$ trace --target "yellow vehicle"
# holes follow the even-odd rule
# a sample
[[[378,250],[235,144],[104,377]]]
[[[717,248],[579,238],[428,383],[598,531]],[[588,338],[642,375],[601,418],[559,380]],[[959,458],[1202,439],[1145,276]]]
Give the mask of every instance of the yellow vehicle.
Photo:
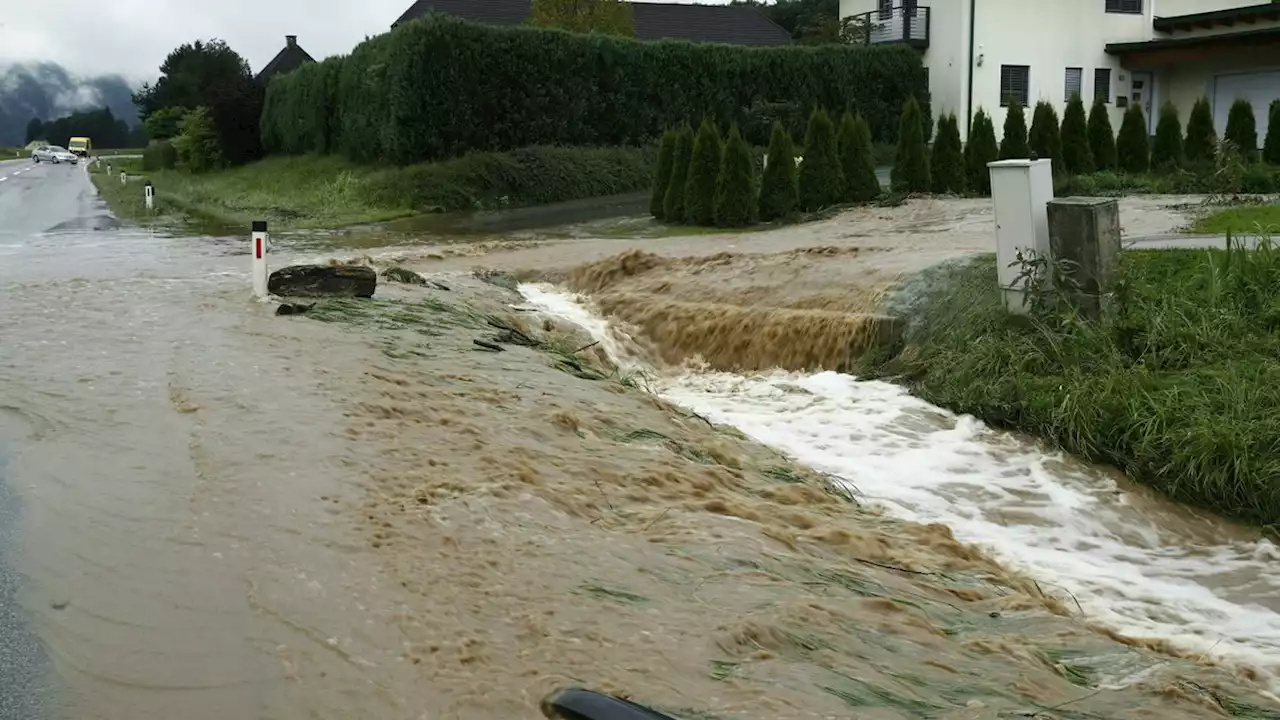
[[[69,139],[68,147],[69,151],[74,154],[81,157],[89,158],[92,147],[91,140],[87,137],[73,137]]]

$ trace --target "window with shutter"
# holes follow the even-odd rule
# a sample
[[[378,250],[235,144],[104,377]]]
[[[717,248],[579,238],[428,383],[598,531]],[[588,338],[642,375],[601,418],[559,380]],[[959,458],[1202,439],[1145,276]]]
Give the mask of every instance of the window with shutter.
[[[1107,68],[1096,68],[1094,74],[1094,99],[1107,103],[1111,103],[1111,69]]]
[[[1109,13],[1128,14],[1143,14],[1143,0],[1105,0],[1105,12]]]
[[[886,20],[891,18],[893,14],[893,0],[879,0],[878,4],[879,16],[880,20]]]
[[[1078,95],[1083,96],[1082,90],[1083,72],[1083,68],[1074,68],[1068,67],[1065,71],[1065,81],[1064,94],[1067,101],[1071,100],[1073,96]]]
[[[1000,81],[1000,103],[1002,107],[1008,106],[1012,101],[1026,108],[1029,94],[1029,75],[1030,67],[1025,65],[1002,65]]]

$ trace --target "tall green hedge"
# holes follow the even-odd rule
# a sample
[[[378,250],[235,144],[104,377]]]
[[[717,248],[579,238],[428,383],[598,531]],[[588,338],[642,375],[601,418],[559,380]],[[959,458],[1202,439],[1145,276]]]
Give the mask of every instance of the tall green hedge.
[[[840,203],[844,189],[844,180],[838,154],[836,130],[828,114],[817,108],[811,115],[804,142],[804,151],[798,171],[799,208],[804,211],[812,212]]]
[[[263,135],[271,152],[341,151],[355,159],[411,163],[480,150],[502,150],[538,144],[603,146],[645,143],[688,118],[712,117],[722,124],[747,121],[747,114],[764,103],[788,103],[807,109],[818,107],[850,108],[866,117],[875,139],[886,143],[896,139],[898,112],[907,97],[916,97],[928,118],[928,75],[917,52],[905,47],[828,45],[755,48],[670,41],[649,42],[528,27],[491,27],[441,15],[409,22],[358,45],[351,54],[275,78],[268,87]],[[300,112],[311,112],[327,120],[297,122]]]
[[[724,146],[715,191],[714,219],[717,225],[724,227],[741,227],[751,224],[756,214],[757,195],[753,160],[750,146],[741,135],[738,127],[734,125]]]
[[[868,202],[880,196],[882,189],[875,168],[875,161],[870,132],[864,119],[859,115],[852,116],[847,112],[842,119],[838,142],[846,201],[853,202]]]

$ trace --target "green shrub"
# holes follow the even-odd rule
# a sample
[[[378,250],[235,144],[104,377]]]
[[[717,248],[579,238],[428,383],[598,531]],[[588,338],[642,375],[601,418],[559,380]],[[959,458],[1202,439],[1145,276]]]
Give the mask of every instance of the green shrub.
[[[957,119],[954,114],[945,114],[939,117],[937,133],[933,145],[929,170],[931,174],[933,192],[961,194],[965,191],[966,181],[966,168]]]
[[[842,120],[839,141],[839,148],[842,172],[845,185],[845,199],[850,202],[869,202],[879,197],[882,189],[876,173],[874,153],[869,127],[860,115],[850,116],[847,112]]]
[[[1062,145],[1060,133],[1060,123],[1056,111],[1050,103],[1043,101],[1037,103],[1033,113],[1033,118],[1028,140],[1029,148],[1041,159],[1052,159],[1054,174],[1061,174],[1065,169],[1062,159]]]
[[[199,107],[188,113],[182,120],[182,132],[172,140],[178,165],[183,169],[193,173],[203,173],[225,167],[227,163],[219,139],[218,130],[207,108]]]
[[[927,104],[929,78],[918,53],[907,47],[830,45],[756,48],[672,41],[640,42],[631,39],[524,26],[494,27],[437,15],[405,23],[358,45],[348,57],[330,62],[337,79],[326,107],[336,133],[330,142],[354,158],[408,163],[456,155],[469,150],[499,150],[538,144],[614,146],[647,142],[687,118],[708,116],[742,123],[762,99],[799,108],[846,107],[864,113],[877,140],[896,139],[896,109],[910,95]],[[291,112],[320,87],[314,70],[302,74],[290,73],[273,80],[269,85],[264,135],[275,146],[317,150],[318,124],[291,129]]]
[[[684,207],[684,219],[690,224],[700,226],[711,226],[714,221],[716,183],[720,168],[722,156],[722,146],[719,134],[713,122],[709,119],[704,119],[699,129],[694,143],[685,186]]]
[[[594,148],[530,147],[502,153],[473,153],[446,161],[375,171],[364,182],[364,202],[377,207],[413,209],[418,212],[470,210],[535,205],[611,195],[642,190],[652,181],[655,158],[653,148]]]
[[[1078,94],[1073,94],[1067,105],[1061,125],[1062,159],[1061,164],[1065,173],[1073,175],[1092,173],[1095,169],[1093,154],[1089,143],[1088,124],[1083,102]]]
[[[896,192],[917,193],[929,192],[931,188],[931,177],[920,107],[914,98],[909,98],[904,104],[900,121],[897,151],[891,174],[891,186]]]
[[[685,191],[694,145],[694,133],[687,123],[678,130],[670,180],[664,197],[663,216],[668,223],[681,223],[686,215],[685,202]]]
[[[1030,153],[1024,110],[1017,102],[1011,102],[1007,107],[1002,139],[1000,144],[999,159],[1003,160],[1012,159],[1024,159],[1029,157]]]
[[[816,108],[811,115],[804,143],[804,151],[798,173],[799,209],[810,212],[838,204],[841,200],[844,185],[837,151],[835,131],[833,124],[826,112]],[[915,128],[919,133],[919,124]]]
[[[1154,169],[1165,171],[1181,167],[1184,162],[1184,153],[1181,123],[1175,106],[1170,102],[1166,102],[1161,109],[1156,131],[1155,139],[1151,149],[1151,164]]]
[[[171,140],[152,140],[143,151],[142,167],[144,171],[170,170],[175,168],[177,164],[177,152]]]
[[[761,220],[770,221],[785,218],[794,212],[798,206],[797,176],[794,155],[794,149],[791,137],[780,121],[773,124],[766,165],[763,173],[759,201],[759,216]]]
[[[652,184],[652,189],[649,207],[650,213],[653,217],[660,220],[664,219],[664,205],[667,188],[670,182],[678,137],[678,130],[667,130],[661,140],[659,153]]]
[[[1121,170],[1132,173],[1142,173],[1148,171],[1150,164],[1150,142],[1147,122],[1140,104],[1132,104],[1126,112],[1116,142],[1117,162]]]
[[[1258,157],[1258,140],[1255,116],[1253,106],[1248,100],[1238,99],[1230,107],[1224,138],[1233,144],[1246,162],[1255,162]]]
[[[1241,181],[1241,192],[1253,194],[1271,194],[1280,191],[1280,171],[1267,165],[1255,164],[1247,167],[1242,174]]]
[[[1264,161],[1272,165],[1280,166],[1280,99],[1275,99],[1270,104],[1268,114],[1268,131],[1265,138],[1263,157]]]
[[[1117,169],[1118,165],[1116,138],[1110,118],[1110,107],[1099,97],[1092,106],[1088,120],[1088,131],[1090,148],[1093,155],[1095,168],[1100,171],[1111,171]]]
[[[753,159],[750,147],[735,124],[731,128],[728,140],[724,146],[721,163],[716,182],[714,216],[717,225],[725,227],[742,227],[750,224],[754,219],[757,201]]]
[[[968,142],[965,146],[965,160],[967,175],[967,185],[970,191],[977,195],[986,196],[991,195],[990,176],[988,164],[998,160],[999,152],[995,137],[994,126],[989,116],[981,108],[975,113],[971,126]]]
[[[742,134],[750,145],[764,147],[772,141],[772,128],[779,122],[791,137],[800,136],[805,130],[807,118],[804,108],[793,102],[760,102],[748,108],[741,126]]]
[[[1189,163],[1201,165],[1213,164],[1216,160],[1218,142],[1210,103],[1207,97],[1200,97],[1194,105],[1187,124],[1184,151],[1185,158]]]

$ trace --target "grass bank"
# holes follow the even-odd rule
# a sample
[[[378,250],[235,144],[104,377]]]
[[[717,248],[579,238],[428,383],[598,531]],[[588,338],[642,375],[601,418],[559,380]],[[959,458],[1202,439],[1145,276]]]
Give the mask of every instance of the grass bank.
[[[200,175],[171,170],[143,172],[139,162],[133,171],[154,182],[157,201],[156,218],[183,216],[226,226],[240,226],[263,218],[278,228],[335,228],[390,220],[425,213],[527,206],[646,190],[651,182],[652,149],[531,147],[507,153],[475,153],[444,162],[395,167],[359,165],[333,155],[275,156],[241,167]],[[149,220],[142,201],[141,178],[127,187],[97,178],[104,197],[118,215],[141,221]]]
[[[1245,233],[1251,232],[1280,235],[1280,204],[1269,203],[1241,204],[1218,210],[1199,219],[1191,228],[1192,232],[1208,234]]]
[[[906,332],[906,348],[894,358],[864,358],[861,375],[897,378],[925,400],[995,425],[1038,435],[1079,456],[1112,465],[1177,499],[1265,525],[1280,524],[1280,308],[1280,248],[1263,239],[1257,251],[1195,250],[1132,251],[1123,254],[1115,309],[1099,323],[1084,322],[1044,292],[1031,319],[1014,319],[1002,310],[996,287],[996,266],[992,256],[935,269],[908,282],[889,303],[914,320]]]

